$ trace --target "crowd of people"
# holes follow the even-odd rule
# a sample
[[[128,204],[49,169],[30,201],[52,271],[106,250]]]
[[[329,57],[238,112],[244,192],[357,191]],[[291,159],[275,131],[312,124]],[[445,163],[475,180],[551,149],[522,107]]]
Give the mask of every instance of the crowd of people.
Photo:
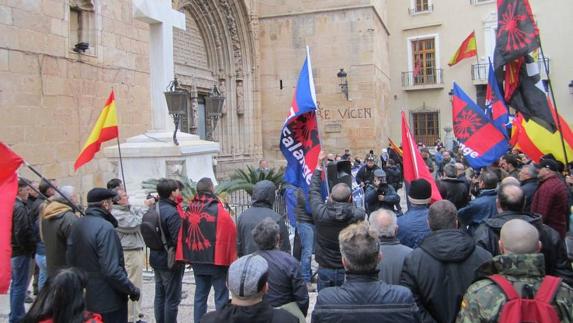
[[[464,165],[463,158],[438,143],[434,153],[425,147],[419,147],[426,163],[435,176],[443,200],[431,203],[432,188],[428,180],[418,179],[409,183],[404,211],[398,191],[403,187],[400,155],[392,149],[384,149],[378,158],[372,151],[363,162],[352,157],[349,150],[339,156],[321,153],[307,194],[301,189],[295,189],[295,217],[296,247],[291,247],[288,224],[284,216],[273,210],[277,188],[273,182],[264,179],[253,186],[251,207],[238,215],[236,222],[215,193],[213,182],[207,177],[198,181],[194,198],[183,205],[182,183],[172,179],[161,179],[156,186],[157,196],[149,196],[141,207],[132,206],[120,180],[112,178],[106,188],[94,188],[87,193],[87,209],[81,208],[74,186],[60,186],[53,180],[36,183],[20,178],[13,216],[10,303],[10,322],[143,322],[140,305],[141,291],[145,247],[150,247],[149,260],[155,279],[154,314],[157,323],[177,322],[185,265],[191,265],[195,281],[193,322],[306,322],[307,318],[314,322],[495,322],[514,314],[506,305],[519,299],[546,304],[539,313],[551,322],[573,322],[573,271],[566,247],[573,178],[564,175],[564,165],[548,155],[534,164],[517,151],[509,152],[492,166],[476,171]],[[358,168],[356,182],[364,191],[365,207],[353,203],[352,187],[344,182],[332,186],[327,199],[322,198],[323,167],[339,160],[351,160]],[[36,270],[37,296],[27,314],[24,306],[30,281]],[[216,311],[207,313],[207,299],[213,287]],[[309,293],[317,291],[315,308],[310,308]],[[313,255],[319,269],[312,270]],[[153,246],[152,239],[159,240],[159,247]]]

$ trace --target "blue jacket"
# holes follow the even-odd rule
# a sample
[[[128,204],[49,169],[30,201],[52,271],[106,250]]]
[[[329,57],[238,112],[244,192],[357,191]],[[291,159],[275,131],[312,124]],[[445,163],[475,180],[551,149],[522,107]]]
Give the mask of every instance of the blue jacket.
[[[412,204],[406,213],[402,216],[398,218],[398,240],[404,245],[414,249],[419,246],[424,238],[431,232],[427,222],[429,209],[427,205],[416,205]]]
[[[172,247],[177,245],[178,234],[182,222],[176,207],[176,203],[168,199],[161,199],[159,202],[159,211],[161,224],[166,237],[168,247]],[[169,270],[167,263],[167,252],[164,250],[151,250],[149,258],[151,266],[155,269],[164,270]]]
[[[472,200],[467,206],[459,210],[458,213],[459,220],[463,227],[469,226],[468,232],[474,232],[476,227],[487,219],[497,215],[496,199],[497,193],[495,189],[487,189],[481,191],[476,199]]]

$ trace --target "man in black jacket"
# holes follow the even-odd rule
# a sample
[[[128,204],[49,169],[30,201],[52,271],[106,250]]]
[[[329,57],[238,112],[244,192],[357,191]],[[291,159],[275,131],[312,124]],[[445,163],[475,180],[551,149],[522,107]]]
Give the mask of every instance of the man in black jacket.
[[[405,261],[400,284],[409,288],[413,293],[419,308],[423,322],[454,322],[460,307],[462,298],[468,287],[476,278],[475,270],[482,264],[492,258],[491,253],[476,245],[470,236],[458,229],[457,212],[455,207],[450,201],[442,200],[435,203],[429,208],[428,223],[432,233],[424,239],[419,248],[412,251]]]
[[[367,224],[364,222],[351,225],[341,231],[339,237],[340,249],[342,253],[342,261],[347,272],[346,282],[340,287],[331,287],[320,290],[312,316],[312,323],[325,322],[359,322],[363,323],[374,322],[418,322],[417,306],[411,291],[402,286],[386,284],[378,279],[378,264],[381,259],[379,251],[379,242],[376,232],[369,228]]]
[[[375,164],[375,159],[373,155],[368,155],[366,158],[365,165],[360,168],[356,175],[356,183],[362,187],[366,187],[368,185],[373,183],[374,175],[374,171],[380,168]]]
[[[326,155],[322,150],[319,155],[318,165],[315,170],[312,177],[309,195],[312,212],[316,230],[316,244],[315,257],[319,265],[318,274],[318,291],[325,287],[340,286],[344,281],[344,277],[345,273],[341,258],[340,249],[338,242],[338,234],[348,225],[365,219],[365,214],[364,210],[358,208],[353,205],[351,191],[347,184],[343,183],[336,184],[332,189],[327,203],[324,202],[321,195],[321,181],[322,163]]]
[[[538,171],[534,164],[530,164],[522,167],[519,173],[519,180],[521,183],[521,188],[523,192],[525,203],[523,209],[524,212],[530,212],[531,208],[531,203],[534,195],[538,187],[539,183],[538,175]]]
[[[125,268],[122,248],[120,240],[115,230],[117,222],[110,212],[113,205],[113,198],[117,195],[114,191],[102,188],[94,188],[87,193],[88,208],[85,216],[76,221],[73,227],[68,241],[67,256],[68,264],[83,270],[88,274],[88,280],[85,297],[87,310],[101,314],[105,322],[115,322],[120,323],[127,322],[127,300],[128,296],[135,301],[140,298],[140,290],[129,281]]]
[[[522,189],[516,185],[502,185],[499,189],[497,197],[497,202],[499,213],[492,218],[488,219],[478,227],[473,236],[476,243],[487,250],[494,256],[501,254],[498,243],[502,226],[508,221],[515,219],[521,219],[533,225],[539,231],[542,248],[540,252],[544,254],[545,262],[545,272],[549,275],[559,276],[568,284],[573,285],[573,272],[570,261],[568,260],[565,246],[557,231],[550,227],[542,223],[541,215],[523,212],[524,196]]]
[[[366,212],[369,214],[381,208],[394,211],[396,205],[399,209],[400,197],[396,192],[393,186],[388,184],[386,178],[386,173],[381,169],[374,170],[374,176],[373,183],[365,188],[365,196]]]
[[[457,170],[455,164],[446,164],[443,169],[444,170],[443,177],[437,182],[440,193],[443,198],[448,200],[454,204],[458,210],[466,206],[470,199],[469,191],[466,182],[457,178]]]
[[[34,238],[34,232],[28,208],[26,204],[30,190],[27,179],[19,178],[18,183],[18,189],[13,209],[12,231],[11,244],[12,248],[11,265],[10,306],[9,322],[20,322],[25,313],[24,302],[29,282],[29,273],[30,265],[34,255],[36,242]]]
[[[252,236],[252,231],[256,225],[266,218],[271,218],[281,227],[281,242],[280,249],[290,254],[290,244],[288,230],[284,218],[273,210],[276,187],[272,181],[264,180],[255,184],[252,195],[252,206],[239,215],[237,229],[237,251],[239,257],[245,255],[255,252],[258,248]]]
[[[182,282],[184,271],[184,265],[180,263],[175,263],[172,268],[168,268],[168,255],[166,250],[150,250],[150,264],[154,270],[155,286],[154,315],[157,323],[173,323],[177,322],[178,307],[181,301]],[[177,209],[177,201],[181,196],[180,187],[178,182],[172,179],[161,179],[158,183],[156,189],[160,199],[158,203],[159,207],[160,224],[165,234],[167,244],[167,248],[176,247],[178,236],[182,221]]]

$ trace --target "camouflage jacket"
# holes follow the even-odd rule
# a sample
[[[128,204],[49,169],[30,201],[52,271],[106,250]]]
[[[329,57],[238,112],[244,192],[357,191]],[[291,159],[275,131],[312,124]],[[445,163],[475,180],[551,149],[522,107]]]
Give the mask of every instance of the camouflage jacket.
[[[528,285],[532,287],[535,294],[545,275],[543,254],[536,254],[514,255],[500,255],[493,258],[492,261],[486,264],[479,270],[488,275],[497,274],[501,274],[512,283],[516,291],[521,295],[524,286]],[[468,323],[483,322],[497,322],[498,315],[506,301],[506,298],[502,290],[492,281],[488,279],[484,279],[476,282],[471,285],[464,296],[456,322]],[[555,297],[554,305],[562,322],[573,322],[573,289],[563,282]]]

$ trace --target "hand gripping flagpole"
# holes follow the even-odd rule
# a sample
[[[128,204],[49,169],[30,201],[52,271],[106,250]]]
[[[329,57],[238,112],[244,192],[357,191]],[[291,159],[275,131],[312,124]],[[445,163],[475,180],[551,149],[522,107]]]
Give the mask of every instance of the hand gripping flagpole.
[[[568,158],[563,134],[560,119],[560,115],[558,111],[557,103],[555,97],[549,73],[549,69],[548,64],[545,58],[540,35],[538,37],[543,64],[548,81],[549,89],[553,103],[553,106],[555,110],[556,120],[557,125],[560,136],[563,151],[565,162],[565,170],[568,175],[572,175],[569,169],[569,162]]]
[[[66,196],[54,185],[33,167],[26,161],[24,159],[24,165],[27,167],[35,174],[39,177],[58,193],[63,199],[67,201],[72,208],[77,211],[83,216],[85,216],[84,212],[76,205]]]

